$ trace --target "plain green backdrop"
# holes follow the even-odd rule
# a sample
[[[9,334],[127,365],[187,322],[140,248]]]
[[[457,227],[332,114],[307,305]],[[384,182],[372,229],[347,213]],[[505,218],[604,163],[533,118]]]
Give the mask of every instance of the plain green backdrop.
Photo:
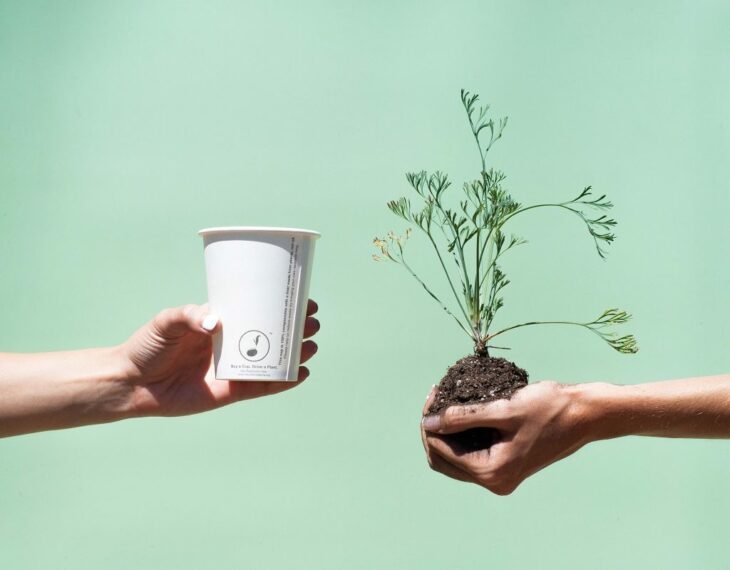
[[[725,2],[538,2],[447,2],[21,1],[0,1],[0,351],[59,350],[118,343],[161,308],[206,298],[200,227],[215,225],[279,225],[321,230],[312,285],[323,325],[310,380],[292,392],[194,417],[142,420],[0,440],[0,566],[7,569],[316,568],[727,568],[730,450],[728,442],[631,438],[594,444],[528,480],[510,497],[498,497],[429,471],[417,428],[424,397],[450,363],[470,350],[469,341],[399,267],[371,262],[373,236],[404,227],[385,209],[385,201],[407,193],[405,170],[443,168],[458,182],[478,174],[478,161],[459,102],[459,88],[475,90],[511,123],[490,159],[508,174],[508,188],[523,203],[572,197],[588,183],[615,201],[618,239],[602,263],[578,220],[545,210],[515,221],[514,229],[530,241],[504,263],[511,280],[500,324],[532,319],[585,319],[612,305],[630,309],[641,353],[622,357],[580,329],[523,329],[503,338],[534,380],[638,382],[730,371],[730,275],[728,238],[730,129],[730,6]],[[441,288],[432,257],[417,255],[413,264]]]

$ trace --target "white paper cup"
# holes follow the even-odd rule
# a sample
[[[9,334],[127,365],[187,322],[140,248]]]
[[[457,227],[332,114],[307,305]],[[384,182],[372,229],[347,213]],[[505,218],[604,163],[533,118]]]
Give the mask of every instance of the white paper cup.
[[[202,229],[199,233],[203,238],[210,310],[220,316],[223,331],[214,337],[214,357],[216,378],[223,380],[297,381],[315,242],[320,236],[318,232],[297,229],[256,227],[222,227]]]

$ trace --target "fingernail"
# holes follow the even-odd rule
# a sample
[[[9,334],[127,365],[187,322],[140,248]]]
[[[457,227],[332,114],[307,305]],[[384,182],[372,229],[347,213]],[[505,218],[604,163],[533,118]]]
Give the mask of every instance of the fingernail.
[[[424,417],[422,421],[422,425],[425,430],[435,432],[439,430],[441,426],[440,415],[430,415],[425,417]]]
[[[219,321],[218,315],[214,314],[209,314],[202,320],[201,327],[207,331],[211,331],[214,330]]]

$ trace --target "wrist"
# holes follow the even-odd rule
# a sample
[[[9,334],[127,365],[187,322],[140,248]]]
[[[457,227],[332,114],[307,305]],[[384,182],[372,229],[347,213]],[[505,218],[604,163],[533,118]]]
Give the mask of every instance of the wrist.
[[[584,443],[617,437],[630,434],[627,430],[629,427],[626,422],[621,421],[621,403],[625,398],[626,387],[602,382],[572,385],[571,391],[576,411],[577,424],[583,433]]]
[[[131,372],[123,345],[98,349],[94,359],[95,372],[93,378],[89,379],[86,398],[90,398],[89,407],[91,415],[96,415],[99,422],[108,422],[131,418],[137,416],[133,401],[134,385],[131,381]]]

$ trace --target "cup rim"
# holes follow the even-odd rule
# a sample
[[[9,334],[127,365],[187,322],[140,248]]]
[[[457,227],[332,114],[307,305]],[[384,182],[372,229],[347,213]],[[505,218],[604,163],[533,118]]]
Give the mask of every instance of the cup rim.
[[[312,230],[295,228],[275,227],[239,226],[224,226],[222,227],[215,227],[205,228],[198,231],[198,235],[204,236],[227,233],[242,234],[294,234],[305,235],[317,238],[321,237],[320,233]]]

